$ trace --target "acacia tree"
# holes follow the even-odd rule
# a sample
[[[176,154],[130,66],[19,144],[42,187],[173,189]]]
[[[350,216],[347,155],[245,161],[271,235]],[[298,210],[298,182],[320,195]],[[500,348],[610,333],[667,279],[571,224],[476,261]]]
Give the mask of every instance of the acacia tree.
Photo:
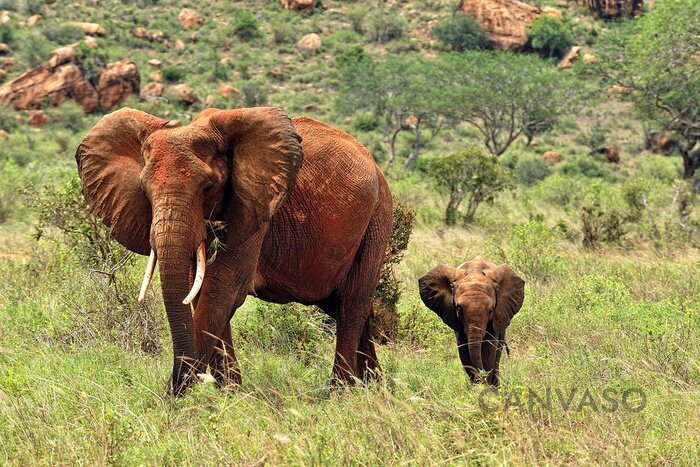
[[[647,121],[656,123],[665,129],[675,131],[683,140],[681,151],[683,162],[683,178],[691,178],[700,166],[700,71],[700,22],[695,13],[700,12],[700,0],[665,0],[656,3],[651,11],[635,22],[619,28],[607,37],[601,47],[602,65],[598,71],[610,82],[624,87],[628,92],[627,97],[634,103],[636,108]]]
[[[484,146],[495,156],[502,155],[519,136],[526,135],[530,141],[535,135],[551,129],[563,115],[573,112],[579,105],[585,92],[584,85],[572,77],[534,56],[512,55],[500,52],[492,53],[469,52],[462,54],[449,54],[443,58],[440,68],[440,87],[445,94],[443,100],[446,104],[445,110],[453,119],[466,122],[482,133]]]
[[[467,209],[464,218],[466,222],[472,222],[478,207],[484,201],[492,201],[495,194],[512,186],[513,177],[509,170],[498,164],[495,157],[477,146],[471,146],[464,150],[447,156],[431,160],[428,164],[428,173],[436,182],[439,188],[449,194],[449,199],[445,214],[445,223],[453,226],[456,222],[459,208],[463,200],[467,198]]]
[[[382,62],[376,62],[363,51],[360,46],[341,55],[337,62],[341,77],[340,92],[337,104],[340,110],[349,113],[354,113],[358,110],[369,110],[384,121],[383,137],[385,142],[389,145],[389,166],[396,162],[398,135],[403,132],[409,132],[412,136],[410,152],[403,166],[405,170],[412,166],[427,143],[439,133],[443,120],[441,116],[441,95],[435,87],[435,70],[427,60],[414,55],[403,55],[392,57]]]

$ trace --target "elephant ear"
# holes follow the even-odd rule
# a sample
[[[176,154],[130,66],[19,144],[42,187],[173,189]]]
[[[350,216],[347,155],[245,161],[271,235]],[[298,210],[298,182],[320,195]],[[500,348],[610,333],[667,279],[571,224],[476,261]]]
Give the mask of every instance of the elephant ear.
[[[142,144],[149,135],[163,127],[168,121],[143,112],[128,108],[124,108],[105,116],[91,129],[81,142],[75,154],[79,175],[83,182],[82,193],[90,208],[111,229],[111,233],[118,242],[130,250],[145,255],[150,253],[149,236],[151,221],[151,207],[148,199],[141,189],[140,176],[144,163],[141,151]]]
[[[226,219],[230,227],[227,242],[227,247],[235,247],[246,240],[268,222],[286,199],[293,188],[303,159],[301,140],[288,116],[280,108],[266,107],[251,108],[219,111],[210,115],[210,123],[223,137],[228,153],[232,159],[230,167],[232,192]]]
[[[465,274],[458,269],[441,264],[431,270],[419,279],[419,291],[421,299],[426,306],[433,311],[450,327],[456,330],[460,328],[461,324],[456,312],[454,304],[454,281]]]
[[[514,315],[519,311],[522,306],[524,299],[524,288],[525,282],[509,266],[502,265],[488,271],[496,284],[496,305],[494,311],[493,321],[494,329],[499,339],[504,339],[505,335],[505,331]]]

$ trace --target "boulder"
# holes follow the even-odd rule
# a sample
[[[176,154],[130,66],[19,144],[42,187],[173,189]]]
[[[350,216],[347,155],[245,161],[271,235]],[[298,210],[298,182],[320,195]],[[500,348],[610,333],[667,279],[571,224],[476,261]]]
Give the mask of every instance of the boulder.
[[[91,36],[87,36],[84,40],[84,42],[88,48],[93,49],[97,48],[98,46],[97,40],[93,37]]]
[[[199,96],[190,88],[184,84],[180,84],[170,87],[175,93],[178,99],[185,107],[189,107],[189,106],[199,102],[200,100]]]
[[[541,160],[552,163],[557,163],[561,161],[562,159],[561,155],[555,151],[546,151],[542,156]]]
[[[42,109],[47,101],[50,106],[59,106],[68,99],[73,99],[87,112],[93,112],[100,104],[104,110],[112,109],[130,95],[138,93],[140,77],[134,63],[127,60],[110,64],[97,75],[97,84],[93,86],[83,75],[81,69],[76,65],[73,47],[68,46],[57,49],[52,52],[48,61],[37,67],[28,70],[0,87],[0,101],[6,105],[11,105],[17,110],[35,110]]]
[[[10,16],[9,15],[9,11],[5,10],[4,9],[1,13],[0,11],[0,24],[5,24],[10,22],[11,20]]]
[[[317,33],[312,33],[303,36],[296,44],[296,48],[301,51],[314,51],[320,48],[322,44],[321,38]]]
[[[28,18],[26,22],[27,26],[32,27],[36,26],[42,19],[44,17],[40,14],[36,14],[29,17]]]
[[[524,48],[528,41],[527,30],[541,13],[562,18],[562,14],[559,10],[547,7],[539,8],[517,0],[461,0],[458,7],[458,12],[475,18],[483,27],[496,47],[503,50],[518,51]]]
[[[176,39],[174,43],[173,50],[177,51],[181,51],[185,50],[185,43],[180,39]]]
[[[163,40],[164,34],[162,31],[158,31],[152,32],[143,27],[137,27],[131,30],[133,36],[137,38],[146,40],[159,42]]]
[[[601,19],[609,19],[618,18],[624,16],[636,16],[641,14],[643,10],[643,0],[577,0],[577,3],[588,7],[596,18]]]
[[[139,95],[140,83],[140,76],[136,64],[132,61],[126,59],[121,61],[109,64],[100,74],[95,88],[99,96],[99,103],[103,110],[111,110],[131,95]]]
[[[0,53],[1,55],[5,55],[9,53],[10,49],[8,45],[5,43],[0,43]]]
[[[162,62],[160,60],[156,59],[152,59],[147,62],[148,64],[149,65],[156,68],[160,67],[162,64]]]
[[[40,128],[44,126],[49,120],[47,116],[40,110],[30,110],[28,113],[28,120],[27,122],[29,126],[36,128]]]
[[[181,25],[186,28],[190,29],[195,28],[202,24],[203,20],[198,14],[195,10],[188,8],[183,8],[179,14],[178,19]]]
[[[561,60],[557,63],[557,67],[564,69],[571,68],[574,62],[579,58],[580,52],[580,46],[572,46],[567,48]]]
[[[316,0],[280,0],[281,6],[286,9],[297,11],[309,14],[313,12],[319,2]]]
[[[240,92],[238,89],[231,85],[226,83],[223,83],[219,85],[219,92],[223,98],[230,98],[232,95]]]
[[[163,94],[164,90],[164,85],[160,82],[153,81],[145,85],[141,90],[141,97],[147,100],[159,97]]]
[[[65,46],[56,49],[51,52],[47,61],[46,64],[48,68],[53,69],[60,65],[70,62],[74,61],[75,55],[74,46]]]
[[[6,70],[10,68],[12,68],[15,63],[15,61],[14,57],[3,57],[0,61],[0,69]]]
[[[90,36],[104,36],[106,32],[104,28],[100,25],[96,23],[86,22],[72,22],[68,23],[82,30],[86,34]]]
[[[596,56],[592,54],[588,53],[587,53],[583,55],[582,59],[584,63],[589,64],[596,63],[598,60]]]

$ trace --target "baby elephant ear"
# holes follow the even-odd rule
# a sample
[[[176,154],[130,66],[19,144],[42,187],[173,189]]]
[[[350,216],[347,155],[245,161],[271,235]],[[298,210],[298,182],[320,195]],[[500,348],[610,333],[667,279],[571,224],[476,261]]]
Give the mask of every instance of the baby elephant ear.
[[[505,338],[505,331],[514,315],[519,311],[522,306],[524,299],[524,288],[525,282],[509,267],[505,265],[501,265],[492,270],[492,277],[497,284],[496,293],[496,306],[494,312],[493,322],[495,330],[499,339]]]
[[[454,329],[459,328],[460,324],[454,305],[453,288],[453,282],[460,277],[464,275],[460,270],[441,264],[431,270],[419,279],[419,291],[421,299],[426,306],[433,311],[449,326]]]
[[[140,176],[144,163],[141,151],[142,144],[149,135],[163,127],[168,121],[134,109],[124,108],[105,116],[89,131],[80,144],[75,154],[79,175],[83,182],[82,192],[90,208],[109,227],[114,238],[131,251],[146,255],[150,252],[149,238],[152,212],[148,199],[141,189]]]

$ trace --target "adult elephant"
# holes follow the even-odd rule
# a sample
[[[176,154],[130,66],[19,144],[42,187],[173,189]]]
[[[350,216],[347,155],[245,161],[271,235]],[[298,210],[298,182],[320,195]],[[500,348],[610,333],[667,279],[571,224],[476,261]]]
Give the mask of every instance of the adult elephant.
[[[304,116],[291,121],[280,108],[263,107],[231,110],[206,109],[187,126],[166,129],[166,120],[127,107],[103,117],[83,140],[75,153],[84,196],[93,212],[100,216],[118,242],[132,251],[150,256],[141,291],[142,299],[157,263],[173,345],[172,391],[180,395],[192,382],[194,373],[210,367],[220,384],[242,380],[231,340],[230,319],[249,293],[274,303],[296,302],[317,305],[337,320],[337,338],[333,379],[344,381],[365,377],[380,370],[371,336],[371,304],[391,228],[392,202],[387,182],[367,150],[349,134]],[[207,257],[207,247],[215,237],[208,225],[216,225],[224,247]]]

